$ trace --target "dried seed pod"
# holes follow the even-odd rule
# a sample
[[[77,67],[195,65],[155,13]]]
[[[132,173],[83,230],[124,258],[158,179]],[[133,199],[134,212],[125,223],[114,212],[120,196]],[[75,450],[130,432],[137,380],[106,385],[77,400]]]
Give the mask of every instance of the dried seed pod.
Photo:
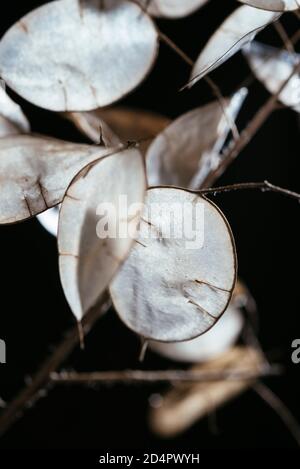
[[[32,11],[10,28],[0,42],[0,74],[10,87],[27,100],[41,107],[55,111],[85,111],[107,105],[119,99],[132,90],[145,78],[155,59],[157,51],[157,32],[151,20],[136,3],[122,0],[102,0],[101,5],[98,0],[55,0]]]
[[[91,307],[95,305],[128,254],[131,247],[138,223],[146,187],[146,179],[143,158],[138,150],[132,148],[109,156],[83,169],[75,178],[68,189],[62,203],[59,217],[58,238],[59,262],[61,280],[66,297],[77,320],[81,320],[83,316]],[[131,212],[127,214],[119,205],[125,196],[127,205]],[[108,228],[116,231],[112,233],[103,231],[101,227],[107,224]],[[122,233],[117,231],[122,228]]]
[[[159,435],[165,437],[173,437],[186,430],[197,421],[246,390],[255,382],[255,374],[259,373],[264,362],[260,353],[255,349],[248,347],[234,347],[216,359],[200,365],[196,365],[191,369],[205,373],[212,372],[216,374],[228,371],[234,373],[241,370],[245,373],[253,374],[253,379],[229,380],[222,380],[214,382],[209,382],[189,383],[179,384],[164,396],[162,396],[161,405],[156,408],[151,409],[150,418],[150,425],[153,431]]]
[[[15,103],[7,94],[4,88],[0,85],[0,138],[5,136],[14,135],[22,133],[26,133],[30,131],[30,125],[20,106]]]
[[[0,224],[9,224],[30,218],[60,203],[66,189],[74,177],[83,166],[95,160],[112,152],[112,150],[97,146],[76,144],[47,137],[41,137],[29,135],[17,135],[0,138],[0,170],[3,180],[0,189]]]
[[[82,112],[74,112],[64,113],[64,116],[74,124],[81,133],[91,139],[94,143],[99,144],[103,144],[107,147],[114,147],[120,145],[120,140],[118,137],[110,127],[98,114],[98,110],[94,111]]]
[[[214,359],[227,351],[232,346],[233,346],[242,330],[244,322],[243,315],[241,308],[248,307],[249,302],[255,302],[245,286],[239,279],[235,287],[230,304],[221,318],[215,326],[207,332],[199,337],[185,342],[166,343],[154,341],[151,341],[149,345],[151,350],[169,359],[177,361],[196,363],[202,362]]]
[[[152,139],[170,123],[170,119],[164,116],[148,111],[123,107],[108,107],[110,108],[98,109],[94,111],[77,113],[65,113],[65,116],[74,123],[81,132],[97,144],[99,142],[100,126],[102,129],[103,137],[108,145],[115,144],[118,137],[122,142],[135,141],[139,142],[139,148],[143,153],[148,146]],[[114,137],[112,138],[112,132]]]
[[[247,90],[243,88],[234,94],[232,98],[225,99],[223,107],[216,101],[195,109],[184,114],[174,121],[157,136],[148,149],[146,158],[148,179],[149,185],[173,185],[193,189],[198,189],[207,176],[218,166],[222,157],[221,150],[230,130],[230,123],[235,121],[237,115],[247,94]]]
[[[300,62],[300,54],[285,51],[256,42],[252,42],[243,49],[244,54],[255,76],[261,81],[268,91],[272,94],[276,93],[291,74],[296,64]],[[279,100],[285,105],[300,113],[300,75],[295,73],[285,86],[279,96]]]
[[[37,215],[37,219],[44,229],[54,236],[57,236],[59,214],[59,211],[60,205],[51,208]]]
[[[195,11],[204,5],[209,0],[144,0],[139,0],[139,3],[146,9],[148,13],[154,16],[168,18],[178,18],[187,16]]]
[[[120,138],[123,142],[134,141],[141,141],[139,144],[139,150],[144,154],[149,145],[152,137],[154,137],[170,123],[170,119],[159,114],[148,111],[127,108],[113,107],[112,108],[98,109],[94,111],[86,112],[65,113],[64,116],[70,120],[82,133],[96,143],[99,143],[100,135],[100,127],[103,142],[108,146],[115,145],[120,146]],[[54,207],[36,216],[38,220],[49,233],[55,236],[57,235],[58,215],[58,208]]]
[[[193,85],[207,74],[211,72],[230,58],[249,42],[253,40],[257,33],[279,18],[281,14],[261,10],[245,5],[235,10],[223,23],[213,35],[208,42],[199,56],[192,70],[189,86]]]
[[[236,341],[241,331],[243,324],[243,317],[241,312],[230,304],[227,309],[216,325],[206,333],[196,338],[189,341],[170,343],[164,343],[155,341],[151,341],[150,345],[150,349],[159,354],[174,361],[194,363],[202,362],[213,359],[220,355],[230,348]]]
[[[161,187],[147,190],[145,210],[140,223],[139,236],[128,257],[110,286],[110,290],[113,302],[120,317],[127,326],[145,338],[167,342],[183,341],[196,337],[210,329],[222,315],[229,303],[236,280],[236,258],[234,242],[230,228],[223,215],[212,202],[196,194],[181,189]]]
[[[296,10],[300,8],[300,5],[298,0],[238,0],[242,3],[244,3],[256,8],[277,12],[282,12],[287,11]]]

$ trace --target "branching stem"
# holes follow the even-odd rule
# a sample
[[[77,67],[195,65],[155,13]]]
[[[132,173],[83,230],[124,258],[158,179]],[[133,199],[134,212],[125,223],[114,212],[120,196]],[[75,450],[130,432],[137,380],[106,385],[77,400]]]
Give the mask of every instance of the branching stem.
[[[278,186],[276,186],[267,181],[261,182],[253,182],[241,183],[204,189],[200,189],[197,193],[205,195],[211,194],[215,195],[221,193],[239,190],[260,190],[264,192],[273,192],[278,193],[297,200],[300,201],[300,194]]]
[[[207,372],[191,370],[167,370],[151,371],[137,370],[111,371],[84,373],[69,372],[57,373],[52,373],[50,377],[53,383],[68,384],[108,383],[112,384],[123,383],[123,384],[146,383],[169,382],[213,382],[227,380],[251,380],[255,378],[262,377],[275,376],[281,374],[282,368],[278,365],[266,365],[257,370],[249,371],[249,369],[237,369],[213,372]]]
[[[254,373],[247,370],[237,370],[214,373],[197,372],[190,370],[144,371],[139,370],[114,372],[76,373],[56,373],[57,369],[61,366],[79,342],[77,324],[65,337],[52,354],[42,365],[29,384],[25,386],[14,400],[5,407],[0,416],[0,435],[4,434],[22,414],[27,406],[38,398],[42,389],[54,383],[85,383],[92,382],[123,383],[150,382],[197,381],[246,380],[280,374],[280,368],[276,365],[263,367]],[[235,124],[226,112],[225,102],[219,87],[209,78],[205,77],[207,82],[218,100],[229,123],[233,134],[234,140],[223,156],[221,164],[204,182],[203,187],[211,185],[243,149],[263,124],[270,114],[276,108],[279,95],[295,73],[299,72],[300,64],[297,64],[288,78],[281,86],[277,93],[273,95],[257,113],[240,136]],[[245,183],[202,190],[198,192],[204,194],[226,192],[231,190],[252,189],[258,189],[276,192],[300,200],[300,194],[273,185],[267,181],[259,183]],[[102,306],[91,310],[82,321],[82,337],[87,334],[97,320],[110,305],[107,298]],[[195,63],[167,36],[158,30],[159,37],[183,59],[191,68]],[[299,37],[299,30],[293,38],[289,40],[289,48]],[[262,389],[256,387],[256,391],[262,394]],[[281,27],[279,31],[283,35]],[[271,396],[274,405],[274,398]],[[299,442],[299,432],[297,436]]]
[[[22,414],[29,403],[31,403],[37,400],[42,389],[46,387],[50,384],[50,376],[67,358],[78,344],[80,340],[77,325],[69,331],[50,357],[42,364],[39,370],[28,384],[23,388],[15,399],[5,407],[0,416],[0,436],[4,434]],[[102,314],[110,307],[110,303],[106,298],[102,305],[91,310],[84,318],[82,322],[82,331],[85,336],[88,333],[92,327]]]
[[[210,187],[235,159],[251,140],[267,119],[276,107],[279,96],[294,75],[300,71],[300,63],[296,63],[287,79],[283,82],[277,92],[271,96],[257,112],[241,134],[239,139],[231,142],[223,154],[222,159],[218,167],[208,175],[206,179],[202,182],[202,187]]]
[[[240,135],[236,125],[226,111],[225,100],[218,86],[214,83],[210,77],[204,77],[218,100],[232,132],[233,140],[224,154],[221,162],[215,171],[211,172],[203,182],[201,187],[210,187],[214,182],[232,162],[250,141],[274,110],[276,110],[279,96],[292,77],[300,71],[300,64],[297,62],[289,76],[282,84],[276,93],[271,96],[255,115],[248,125]],[[193,67],[194,61],[167,36],[158,29],[157,29],[159,37],[163,41],[180,57],[190,66]],[[290,40],[280,22],[276,27],[276,29],[284,40],[286,47],[293,48],[293,44],[299,39],[299,30]]]
[[[228,113],[226,109],[226,100],[222,94],[220,89],[214,81],[207,75],[204,79],[210,88],[211,88],[212,92],[219,102],[220,106],[225,117],[231,129],[234,139],[239,139],[239,132],[235,123],[231,117]],[[191,67],[195,66],[194,65],[194,61],[180,48],[164,33],[157,29],[158,34],[161,40],[177,54],[185,63]]]
[[[264,384],[258,381],[253,387],[254,391],[274,410],[281,419],[299,446],[300,446],[300,425],[291,412],[287,407],[273,391]]]

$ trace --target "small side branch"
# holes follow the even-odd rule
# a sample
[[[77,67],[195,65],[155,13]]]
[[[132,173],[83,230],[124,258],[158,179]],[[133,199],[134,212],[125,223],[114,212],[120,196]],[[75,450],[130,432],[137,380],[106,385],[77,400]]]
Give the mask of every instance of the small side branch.
[[[288,52],[293,53],[295,53],[295,49],[293,43],[290,39],[283,26],[280,21],[281,20],[279,20],[274,23],[274,27],[281,39],[284,45]]]
[[[50,378],[53,383],[60,384],[83,384],[96,383],[123,384],[146,383],[171,382],[211,382],[229,380],[235,380],[239,381],[250,380],[260,377],[276,376],[282,373],[282,367],[278,365],[269,365],[258,368],[258,370],[249,371],[249,369],[237,369],[214,372],[205,372],[189,370],[174,370],[152,371],[134,370],[82,373],[70,372],[52,373]]]
[[[275,393],[260,381],[253,386],[254,391],[274,410],[281,419],[299,446],[300,446],[300,425],[291,412]]]
[[[205,77],[206,81],[211,88],[213,93],[216,97],[227,120],[232,132],[233,140],[223,154],[223,158],[220,164],[215,171],[211,172],[201,185],[201,187],[210,187],[214,182],[227,168],[247,145],[262,126],[278,105],[278,98],[290,80],[300,69],[300,63],[297,63],[288,78],[282,84],[275,94],[273,94],[259,110],[240,135],[235,123],[226,112],[225,100],[218,86],[214,83],[210,77]],[[161,40],[167,44],[185,63],[192,67],[194,66],[194,61],[166,35],[157,28],[158,34]],[[284,39],[285,44],[291,51],[292,45],[298,41],[300,32],[299,31],[290,39],[286,34],[281,24],[276,27],[278,32]]]
[[[78,333],[77,325],[70,330],[59,345],[55,349],[52,355],[43,363],[38,371],[27,386],[23,388],[17,397],[7,405],[0,415],[0,436],[4,434],[23,413],[26,408],[33,402],[37,400],[42,390],[50,384],[50,374],[57,370],[67,358],[73,350],[79,343],[80,339]],[[110,306],[110,302],[106,297],[99,307],[92,309],[84,318],[82,322],[82,331],[85,336],[95,323]]]
[[[204,79],[210,88],[213,94],[219,102],[220,106],[225,117],[232,132],[233,136],[235,140],[239,138],[239,132],[236,125],[234,121],[229,114],[226,109],[226,100],[222,94],[220,89],[214,81],[207,75]],[[161,40],[177,54],[188,66],[193,67],[194,65],[194,61],[165,34],[158,29],[157,30],[158,34]]]
[[[157,31],[160,39],[178,55],[185,63],[191,67],[195,66],[194,65],[194,61],[181,49],[165,34],[157,28]]]
[[[235,159],[251,140],[267,119],[276,108],[278,99],[280,95],[293,76],[300,71],[300,62],[294,65],[294,67],[287,79],[283,82],[277,92],[270,97],[254,116],[247,126],[241,134],[238,140],[234,140],[229,145],[227,150],[223,153],[222,160],[218,167],[208,175],[208,177],[202,182],[202,187],[210,187]]]
[[[195,191],[199,194],[207,195],[211,194],[215,195],[221,193],[239,190],[260,190],[264,192],[274,192],[300,201],[300,194],[278,186],[274,185],[267,181],[257,182],[240,183],[229,185],[216,187],[212,188],[202,189]]]

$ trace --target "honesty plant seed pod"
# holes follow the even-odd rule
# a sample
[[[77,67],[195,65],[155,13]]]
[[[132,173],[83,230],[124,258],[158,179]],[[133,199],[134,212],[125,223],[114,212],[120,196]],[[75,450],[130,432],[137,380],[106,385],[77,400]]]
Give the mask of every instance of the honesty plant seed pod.
[[[139,0],[140,4],[145,8],[146,8],[148,13],[154,16],[168,18],[178,18],[186,16],[192,13],[205,4],[209,0]]]
[[[195,365],[191,370],[209,373],[221,373],[225,371],[232,371],[233,373],[240,370],[253,375],[253,379],[231,379],[212,382],[186,383],[181,383],[162,396],[162,402],[161,406],[151,409],[150,416],[150,425],[153,431],[159,435],[165,437],[174,437],[186,430],[198,420],[206,416],[237,396],[248,389],[255,381],[255,374],[259,374],[264,363],[264,359],[259,351],[251,347],[232,347],[219,357],[206,363]]]
[[[124,107],[107,107],[109,108],[99,109],[93,111],[76,113],[65,113],[65,116],[85,135],[96,143],[99,143],[100,128],[101,128],[104,142],[110,147],[112,143],[115,145],[117,141],[121,141],[125,144],[129,141],[134,141],[138,142],[140,151],[144,153],[155,136],[160,132],[170,123],[170,119],[159,114],[149,111]]]
[[[17,135],[0,138],[0,171],[3,177],[3,181],[0,187],[0,224],[6,224],[13,223],[30,218],[60,203],[67,188],[73,178],[85,165],[110,153],[111,149],[93,145],[85,145],[63,141],[48,137],[28,135]]]
[[[7,31],[0,43],[0,74],[9,86],[24,98],[36,105],[54,111],[84,111],[104,106],[116,101],[135,88],[145,77],[151,68],[156,56],[158,44],[156,30],[151,20],[135,2],[120,0],[103,0],[100,8],[98,0],[56,0],[39,7],[25,16]]]
[[[202,335],[189,341],[170,343],[151,341],[149,345],[151,350],[167,358],[175,361],[191,363],[198,363],[213,359],[220,355],[230,348],[236,341],[241,331],[243,324],[243,317],[239,309],[230,304],[216,325]]]
[[[249,5],[260,9],[278,12],[282,12],[287,11],[296,10],[300,8],[300,5],[298,0],[238,0],[242,3],[245,3]]]
[[[207,74],[211,72],[230,58],[236,53],[245,45],[253,40],[256,35],[269,24],[277,20],[280,16],[280,14],[272,12],[261,10],[245,5],[235,10],[223,23],[213,35],[208,42],[197,59],[192,71],[189,86],[193,85]]]
[[[222,158],[221,150],[231,128],[230,123],[234,122],[247,94],[247,90],[243,87],[230,98],[224,99],[223,108],[218,100],[203,106],[192,110],[184,114],[175,120],[158,135],[151,144],[146,155],[148,181],[150,186],[161,185],[173,185],[196,190],[209,175],[219,164]]]
[[[291,74],[296,64],[300,62],[300,54],[289,52],[268,46],[254,41],[243,49],[244,54],[254,74],[257,78],[266,88],[271,94],[276,93]],[[297,112],[300,112],[300,75],[295,73],[290,79],[280,94],[279,99],[283,104],[293,109]]]
[[[146,181],[144,165],[142,156],[137,149],[127,149],[109,156],[83,169],[75,178],[68,189],[62,203],[60,211],[58,233],[58,241],[60,276],[65,294],[71,308],[77,320],[81,320],[84,315],[96,303],[127,256],[133,242],[129,229],[134,234],[138,226],[140,214],[146,188]],[[125,214],[119,206],[120,198],[126,196],[126,203],[129,209],[133,207],[134,213]],[[112,229],[116,228],[116,233],[105,233],[100,230],[100,223],[105,227],[106,222]],[[121,236],[117,230],[121,222],[126,226],[125,236]]]
[[[223,215],[213,203],[196,194],[182,189],[161,187],[148,190],[145,209],[140,222],[139,236],[128,257],[109,287],[114,305],[119,315],[128,327],[145,338],[167,342],[183,341],[196,337],[209,330],[217,321],[228,306],[236,280],[236,258],[234,240],[229,226]]]
[[[30,131],[30,125],[20,106],[15,103],[7,94],[4,88],[0,85],[0,138],[10,135],[14,135],[22,133],[26,133]]]

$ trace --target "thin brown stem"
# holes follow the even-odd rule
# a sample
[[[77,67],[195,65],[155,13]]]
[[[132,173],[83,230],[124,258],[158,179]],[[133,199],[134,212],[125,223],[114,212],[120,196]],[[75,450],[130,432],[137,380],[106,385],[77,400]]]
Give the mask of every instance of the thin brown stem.
[[[247,345],[251,347],[259,353],[263,361],[268,365],[269,361],[261,345],[257,335],[259,326],[259,316],[256,302],[247,287],[243,283],[242,287],[242,291],[245,296],[245,299],[240,305],[237,301],[237,306],[244,312],[245,316],[245,324],[242,335],[244,340]],[[233,304],[235,304],[233,297]]]
[[[148,347],[148,341],[146,339],[142,338],[141,339],[141,348],[139,356],[139,362],[143,363],[142,362],[144,361],[145,357]]]
[[[209,76],[205,76],[204,79],[208,85],[209,85],[213,92],[213,93],[218,100],[221,107],[222,111],[226,118],[230,126],[234,140],[238,140],[240,136],[238,129],[234,121],[228,113],[226,109],[226,101],[221,92],[219,88],[215,83]]]
[[[42,390],[50,384],[50,375],[60,367],[80,341],[77,324],[66,335],[62,341],[55,349],[51,356],[43,363],[38,371],[27,386],[23,388],[17,397],[13,401],[9,403],[0,415],[0,435],[3,435],[23,413],[26,408],[38,399]],[[93,309],[86,315],[82,321],[82,331],[85,336],[99,318],[110,306],[110,303],[106,297],[101,306]]]
[[[289,37],[280,21],[281,20],[279,20],[274,23],[273,22],[274,27],[281,39],[284,45],[288,52],[295,53],[295,51],[293,43]]]
[[[291,434],[294,438],[300,447],[300,425],[291,412],[287,407],[273,391],[261,382],[257,382],[253,387],[254,391],[274,410],[281,419],[288,429]]]
[[[232,132],[233,140],[230,144],[227,150],[223,156],[222,161],[217,169],[209,174],[200,187],[209,187],[224,171],[245,147],[267,119],[277,107],[278,98],[280,94],[294,74],[299,71],[299,64],[296,64],[287,80],[283,83],[277,93],[273,94],[261,109],[256,114],[241,134],[240,135],[236,125],[226,111],[225,100],[219,88],[209,77],[205,77],[206,82],[208,83],[219,102],[223,112],[227,120]],[[194,64],[193,60],[166,35],[157,29],[159,37],[179,56],[190,66],[192,67]],[[289,39],[285,32],[284,28],[279,26],[278,26],[281,34],[285,33],[285,44],[287,44],[294,49],[293,45],[298,39],[298,34]]]
[[[239,138],[239,132],[235,123],[231,117],[228,113],[226,109],[226,100],[222,94],[220,89],[214,81],[210,77],[206,76],[204,79],[208,85],[211,89],[213,94],[217,99],[219,103],[223,113],[227,120],[232,132],[234,140]],[[195,66],[194,65],[194,61],[165,34],[157,29],[158,34],[161,40],[177,54],[185,63],[191,67]]]
[[[256,81],[255,70],[253,70],[251,74],[246,77],[239,85],[237,89],[243,88],[244,87],[248,88],[249,87]],[[295,50],[294,46],[296,45],[300,38],[300,29],[299,29],[290,37],[292,38],[288,38],[289,42],[292,46],[294,51]],[[272,58],[272,56],[263,61],[263,63],[259,67],[263,67],[268,64],[268,63]],[[274,25],[278,24],[275,21]],[[284,51],[284,48],[280,49]]]
[[[215,195],[221,193],[239,190],[260,190],[264,192],[273,192],[278,193],[297,200],[300,201],[300,194],[278,186],[276,186],[267,181],[259,182],[239,183],[230,185],[215,187],[213,188],[201,189],[198,191],[194,191],[200,194],[206,195],[211,194]]]
[[[235,159],[238,155],[246,146],[261,127],[276,107],[279,96],[295,73],[298,73],[300,69],[300,63],[297,63],[288,77],[281,85],[277,92],[271,96],[261,108],[260,108],[241,134],[239,139],[230,143],[227,150],[223,153],[221,162],[217,168],[209,174],[200,187],[210,187],[215,181]]]
[[[195,66],[194,65],[194,61],[180,48],[171,40],[168,36],[158,29],[157,30],[160,39],[178,55],[185,63],[191,67]]]
[[[213,382],[227,380],[232,380],[239,381],[250,380],[259,377],[275,376],[282,373],[282,367],[278,365],[263,366],[258,370],[249,371],[249,369],[236,369],[213,372],[204,372],[193,370],[162,370],[149,371],[137,370],[111,371],[84,373],[69,372],[56,373],[52,373],[50,378],[53,383],[68,384],[108,383],[112,384],[123,383],[123,384],[169,382]]]
[[[298,29],[293,35],[290,39],[290,40],[293,45],[293,46],[297,44],[297,43],[300,39],[300,29]]]
[[[83,350],[85,349],[84,336],[84,332],[83,330],[81,321],[78,321],[77,324],[78,331],[79,337],[79,342],[81,350]]]
[[[294,10],[293,12],[297,18],[299,21],[300,19],[300,11],[298,10]]]

